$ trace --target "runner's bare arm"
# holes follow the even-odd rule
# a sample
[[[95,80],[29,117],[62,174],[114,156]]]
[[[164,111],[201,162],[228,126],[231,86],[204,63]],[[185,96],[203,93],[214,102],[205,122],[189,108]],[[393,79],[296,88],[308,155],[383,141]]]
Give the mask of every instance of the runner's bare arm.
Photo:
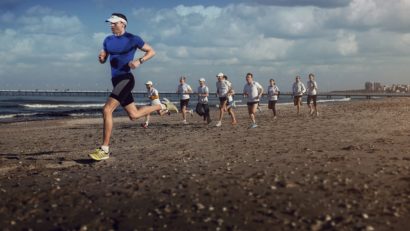
[[[145,52],[144,56],[142,57],[129,62],[129,66],[133,69],[137,68],[140,65],[144,62],[145,62],[150,59],[155,55],[155,52],[153,48],[147,43],[145,43],[141,50]]]
[[[261,98],[263,94],[263,87],[259,87],[261,88],[258,88],[258,98]]]
[[[102,64],[106,62],[108,55],[106,51],[102,50],[99,52],[99,54],[98,58],[100,63]]]

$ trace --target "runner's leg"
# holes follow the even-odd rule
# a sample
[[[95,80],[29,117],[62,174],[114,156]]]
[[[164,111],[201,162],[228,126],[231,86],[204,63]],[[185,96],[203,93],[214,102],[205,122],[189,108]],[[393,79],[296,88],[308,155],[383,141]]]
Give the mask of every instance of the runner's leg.
[[[112,115],[114,111],[120,104],[116,99],[109,97],[106,102],[103,108],[103,121],[104,125],[103,132],[103,146],[109,146],[110,138],[112,132],[113,124],[113,117]]]
[[[130,120],[134,121],[155,111],[161,110],[162,108],[162,106],[160,104],[151,106],[146,106],[139,109],[138,110],[134,103],[127,104],[129,105],[124,106],[124,108],[126,111],[130,119]]]
[[[231,122],[232,124],[236,124],[237,122],[234,111],[232,109],[232,107],[228,109],[228,111],[231,117],[232,121]]]

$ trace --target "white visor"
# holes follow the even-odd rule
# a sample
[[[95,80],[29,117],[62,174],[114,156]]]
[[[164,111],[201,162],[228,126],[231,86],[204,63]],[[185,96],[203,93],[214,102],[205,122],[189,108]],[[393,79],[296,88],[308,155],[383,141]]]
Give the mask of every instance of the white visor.
[[[126,25],[127,25],[127,21],[124,19],[115,15],[112,15],[111,17],[106,20],[106,22],[114,23],[121,22],[122,22]]]

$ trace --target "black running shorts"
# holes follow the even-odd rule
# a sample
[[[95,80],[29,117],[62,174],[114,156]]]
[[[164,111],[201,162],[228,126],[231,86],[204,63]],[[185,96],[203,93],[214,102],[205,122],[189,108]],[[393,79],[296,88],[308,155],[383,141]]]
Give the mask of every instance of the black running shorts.
[[[313,101],[313,105],[316,106],[317,100],[317,95],[308,95],[307,100],[307,104],[310,105],[311,103],[311,101]]]
[[[187,108],[189,104],[189,99],[181,99],[180,102],[180,109],[182,112],[183,107]]]
[[[123,106],[124,107],[134,102],[134,100],[131,92],[134,87],[135,84],[134,77],[131,73],[127,73],[127,74],[122,75],[112,78],[113,89],[111,94],[109,96],[119,101],[122,107]]]

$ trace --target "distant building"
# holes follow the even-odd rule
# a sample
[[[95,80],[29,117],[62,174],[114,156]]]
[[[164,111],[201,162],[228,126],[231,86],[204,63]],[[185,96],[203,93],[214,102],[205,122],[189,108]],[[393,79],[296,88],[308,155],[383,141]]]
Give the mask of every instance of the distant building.
[[[398,93],[409,93],[410,91],[410,85],[402,84],[393,84],[390,86],[382,85],[381,83],[377,82],[371,82],[367,81],[369,82],[365,82],[365,91],[370,92],[379,92]]]

